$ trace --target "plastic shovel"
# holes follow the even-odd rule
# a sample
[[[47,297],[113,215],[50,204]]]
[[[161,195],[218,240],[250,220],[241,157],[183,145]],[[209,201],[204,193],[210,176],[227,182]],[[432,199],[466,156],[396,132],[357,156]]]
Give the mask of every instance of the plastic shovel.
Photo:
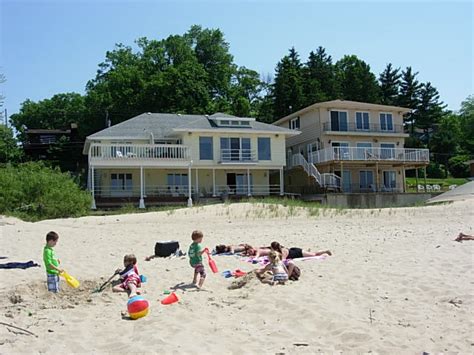
[[[112,280],[117,274],[118,273],[114,273],[110,278],[99,287],[94,290],[95,291],[91,291],[94,293],[98,293],[103,291],[106,285],[110,283]]]
[[[73,288],[78,288],[80,285],[79,281],[77,279],[70,275],[65,271],[64,271],[59,275],[63,277],[68,285]]]
[[[207,252],[209,266],[213,273],[218,273],[218,269],[216,264],[214,260],[211,257],[209,252]]]

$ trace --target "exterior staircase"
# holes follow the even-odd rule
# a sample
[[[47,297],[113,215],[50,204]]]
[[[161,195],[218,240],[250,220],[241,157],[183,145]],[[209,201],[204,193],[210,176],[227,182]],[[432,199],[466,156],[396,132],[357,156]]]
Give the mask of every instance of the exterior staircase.
[[[308,176],[313,177],[320,187],[324,188],[327,190],[337,191],[341,191],[341,178],[335,174],[331,173],[325,173],[321,174],[313,163],[309,163],[301,153],[295,154],[291,157],[291,161],[289,163],[289,168],[302,167]]]

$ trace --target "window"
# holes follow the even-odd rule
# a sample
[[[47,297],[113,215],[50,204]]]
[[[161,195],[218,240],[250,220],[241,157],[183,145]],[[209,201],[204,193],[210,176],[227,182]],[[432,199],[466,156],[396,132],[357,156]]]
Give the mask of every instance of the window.
[[[311,143],[307,144],[307,160],[312,163],[314,162],[314,160],[312,154],[318,150],[319,150],[319,142],[315,142],[317,143]]]
[[[240,125],[245,126],[250,126],[250,121],[240,121]]]
[[[295,118],[291,120],[290,120],[289,124],[289,128],[293,130],[297,130],[300,129],[300,118],[299,116]]]
[[[384,190],[387,191],[393,191],[396,187],[396,172],[394,171],[384,171],[383,174],[383,182]]]
[[[390,113],[380,113],[380,122],[381,130],[384,131],[393,131],[393,123],[392,114]]]
[[[381,143],[380,146],[380,153],[381,159],[394,159],[395,157],[395,144],[391,143]]]
[[[167,185],[168,191],[172,194],[183,194],[187,193],[188,189],[188,174],[172,173],[171,174],[167,174]]]
[[[252,155],[250,138],[226,137],[220,137],[221,159],[223,161],[248,161],[252,160]]]
[[[126,173],[128,174],[122,173],[113,173],[115,174],[111,174],[111,189],[114,191],[131,191],[133,187],[132,178],[132,174]]]
[[[230,121],[226,120],[221,120],[220,123],[220,125],[229,125],[230,123]]]
[[[369,113],[367,112],[356,112],[356,129],[359,130],[369,130]]]
[[[369,160],[374,157],[372,150],[372,144],[370,143],[357,143],[357,151],[356,156],[358,160]]]
[[[200,160],[213,160],[213,138],[211,137],[199,137],[199,144]]]
[[[370,171],[361,170],[360,172],[359,170],[359,183],[361,191],[368,190],[374,190],[375,187],[373,181],[373,173],[374,172]]]
[[[270,138],[260,137],[258,139],[258,160],[271,160],[271,142]]]
[[[347,119],[347,112],[345,111],[331,111],[331,130],[334,131],[346,131],[348,130]]]
[[[39,137],[40,143],[45,144],[51,144],[56,142],[57,138],[55,135],[40,135]]]
[[[332,142],[331,144],[333,148],[334,154],[334,158],[337,160],[346,160],[350,159],[349,143],[345,142]]]

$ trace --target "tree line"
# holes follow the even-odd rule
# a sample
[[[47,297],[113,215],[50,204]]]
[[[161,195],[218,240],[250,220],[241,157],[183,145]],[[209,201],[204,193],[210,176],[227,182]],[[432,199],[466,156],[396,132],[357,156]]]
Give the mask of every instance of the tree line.
[[[307,60],[303,62],[294,47],[276,64],[274,78],[263,78],[254,70],[236,64],[223,34],[219,29],[208,29],[195,25],[182,35],[171,35],[164,39],[138,38],[134,47],[118,43],[111,51],[106,52],[104,61],[99,64],[96,76],[87,82],[84,95],[76,93],[58,93],[50,98],[36,102],[27,99],[21,105],[19,113],[11,115],[10,121],[17,132],[19,141],[25,142],[25,128],[37,128],[54,129],[77,122],[81,139],[112,124],[116,124],[144,112],[164,112],[198,114],[221,112],[247,117],[255,117],[260,121],[269,123],[309,105],[322,101],[341,99],[400,106],[412,109],[411,113],[404,117],[404,124],[411,136],[406,145],[410,147],[429,147],[434,154],[434,163],[438,170],[445,171],[450,159],[457,155],[462,160],[473,154],[473,97],[466,99],[459,114],[447,111],[436,88],[429,82],[422,83],[417,78],[418,73],[409,67],[402,69],[388,63],[382,73],[375,75],[367,63],[354,55],[347,55],[335,62],[322,46],[309,53]],[[72,146],[74,142],[61,142],[62,147]],[[3,136],[10,136],[9,132],[0,131]]]

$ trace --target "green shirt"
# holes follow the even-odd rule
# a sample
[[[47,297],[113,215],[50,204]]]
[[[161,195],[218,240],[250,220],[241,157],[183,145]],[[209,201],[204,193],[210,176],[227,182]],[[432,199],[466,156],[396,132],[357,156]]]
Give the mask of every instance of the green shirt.
[[[59,272],[51,267],[51,264],[59,268],[59,264],[54,252],[53,248],[52,248],[47,245],[44,248],[43,255],[43,259],[46,269],[47,273],[55,275],[59,274]]]
[[[189,257],[191,266],[194,266],[198,264],[202,264],[202,254],[199,253],[203,250],[201,244],[193,242],[190,246],[188,252]]]

